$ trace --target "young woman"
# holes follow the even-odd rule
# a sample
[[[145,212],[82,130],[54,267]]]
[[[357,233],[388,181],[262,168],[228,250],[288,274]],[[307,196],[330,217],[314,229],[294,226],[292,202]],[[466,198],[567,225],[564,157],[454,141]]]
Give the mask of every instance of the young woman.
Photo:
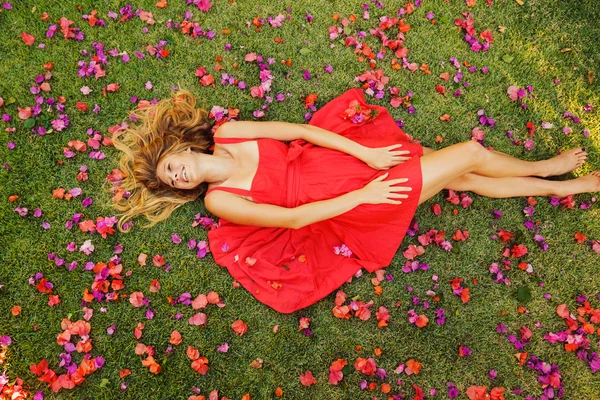
[[[167,218],[176,207],[201,197],[208,211],[220,218],[218,226],[208,232],[210,249],[217,264],[227,267],[232,276],[259,300],[280,312],[289,313],[310,305],[332,292],[363,268],[371,272],[389,265],[399,248],[418,205],[445,189],[474,192],[483,196],[499,198],[529,196],[547,196],[564,197],[570,194],[600,191],[600,171],[567,181],[554,181],[541,178],[570,172],[582,165],[588,156],[584,148],[574,148],[548,160],[528,162],[485,148],[475,141],[456,144],[437,151],[422,146],[401,130],[384,107],[366,104],[362,89],[351,89],[328,103],[315,113],[308,125],[279,122],[232,121],[220,125],[213,134],[205,111],[195,108],[196,99],[188,90],[180,90],[172,98],[135,110],[134,119],[137,125],[128,127],[114,136],[115,147],[123,151],[120,166],[126,176],[120,189],[127,192],[115,206],[123,213],[118,226],[141,213],[153,224]],[[349,118],[356,110],[363,117]]]

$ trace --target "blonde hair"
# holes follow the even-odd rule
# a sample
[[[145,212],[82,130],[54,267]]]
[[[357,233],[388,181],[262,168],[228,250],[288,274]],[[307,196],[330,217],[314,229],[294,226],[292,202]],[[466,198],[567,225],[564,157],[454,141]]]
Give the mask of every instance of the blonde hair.
[[[140,101],[129,117],[138,123],[134,125],[122,124],[127,128],[119,130],[113,134],[114,147],[122,152],[119,167],[125,176],[119,188],[130,193],[130,197],[115,196],[114,207],[122,213],[118,222],[118,229],[123,232],[123,225],[128,221],[140,215],[144,215],[150,223],[142,227],[148,228],[169,217],[174,210],[184,204],[206,194],[208,183],[204,182],[193,189],[179,189],[170,187],[158,178],[156,171],[158,163],[167,155],[176,154],[190,148],[194,151],[211,154],[214,143],[207,111],[195,108],[196,98],[191,92],[185,89],[171,92],[171,97],[162,100],[153,105],[146,101]]]

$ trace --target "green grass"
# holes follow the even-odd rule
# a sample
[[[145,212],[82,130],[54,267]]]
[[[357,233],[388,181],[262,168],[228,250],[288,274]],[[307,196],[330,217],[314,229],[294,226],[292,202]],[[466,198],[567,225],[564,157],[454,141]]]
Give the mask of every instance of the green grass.
[[[105,147],[106,159],[98,162],[82,154],[64,160],[63,149],[71,139],[87,140],[88,127],[107,135],[108,128],[126,119],[133,95],[146,100],[166,98],[177,81],[194,91],[203,107],[218,105],[242,109],[240,119],[248,119],[263,102],[236,88],[221,85],[213,68],[219,55],[225,71],[252,86],[258,84],[258,67],[242,62],[248,51],[274,58],[272,95],[291,92],[292,98],[272,103],[265,119],[304,122],[303,98],[310,93],[318,93],[318,107],[357,84],[353,78],[369,68],[337,39],[332,50],[327,30],[336,11],[342,18],[354,13],[359,19],[350,26],[351,33],[375,27],[380,16],[395,16],[398,7],[388,0],[382,10],[369,1],[370,20],[362,20],[362,1],[255,2],[217,0],[207,15],[181,0],[170,0],[167,9],[156,8],[155,1],[135,1],[133,7],[153,12],[157,25],[148,26],[137,17],[122,24],[106,17],[108,10],[117,12],[126,2],[81,0],[81,12],[70,2],[12,1],[14,8],[0,13],[0,97],[17,101],[0,109],[14,118],[11,123],[0,123],[0,162],[11,167],[0,169],[0,321],[0,334],[12,337],[5,366],[11,379],[21,377],[32,394],[42,389],[47,399],[114,399],[118,398],[187,399],[197,386],[204,395],[217,388],[221,396],[239,400],[246,392],[254,399],[274,398],[275,387],[282,387],[286,399],[353,399],[388,398],[379,391],[360,391],[359,381],[380,381],[353,371],[336,387],[327,382],[330,364],[341,357],[353,365],[357,357],[373,357],[374,347],[384,349],[376,364],[387,371],[393,393],[414,397],[413,382],[426,390],[438,388],[437,398],[447,398],[446,382],[454,382],[463,394],[470,385],[506,386],[508,398],[520,398],[509,391],[519,387],[534,397],[542,393],[535,374],[516,362],[514,347],[494,329],[501,321],[513,335],[525,324],[534,334],[524,350],[560,367],[567,399],[597,399],[600,395],[600,381],[578,357],[543,339],[543,334],[567,329],[554,310],[562,302],[574,310],[576,296],[583,293],[599,308],[598,255],[587,246],[574,243],[573,234],[579,230],[591,239],[600,239],[598,203],[586,210],[553,208],[545,198],[539,198],[534,215],[550,248],[545,252],[538,248],[530,231],[523,227],[525,199],[487,199],[471,193],[474,203],[454,216],[443,192],[421,206],[416,215],[422,234],[430,229],[470,231],[470,237],[455,254],[430,245],[420,260],[431,265],[430,271],[402,274],[402,251],[386,270],[395,280],[382,282],[383,295],[375,296],[369,274],[341,287],[349,296],[374,301],[371,320],[338,320],[331,314],[335,293],[310,307],[290,315],[279,314],[256,300],[242,288],[234,289],[227,270],[213,263],[211,254],[201,260],[184,245],[190,239],[207,240],[205,230],[190,227],[195,213],[207,214],[200,201],[178,209],[170,219],[149,231],[135,228],[128,234],[117,234],[106,239],[63,228],[74,213],[83,213],[83,219],[114,215],[103,189],[106,175],[117,166],[117,151]],[[496,0],[491,8],[482,0],[470,10],[462,1],[425,0],[406,20],[413,28],[405,35],[410,61],[429,64],[432,75],[391,70],[391,53],[378,63],[395,87],[414,91],[416,114],[389,107],[389,94],[382,100],[366,99],[371,103],[387,106],[393,116],[406,122],[405,130],[433,149],[470,139],[470,131],[478,125],[477,109],[499,122],[486,130],[485,144],[522,159],[539,160],[580,144],[588,149],[588,163],[570,176],[585,174],[600,165],[600,93],[597,79],[590,84],[586,74],[600,76],[599,5],[594,1],[525,0],[524,7],[510,0]],[[60,320],[69,316],[74,321],[82,318],[82,292],[93,283],[94,273],[82,269],[86,261],[107,262],[119,242],[123,247],[125,293],[143,291],[150,299],[155,318],[147,321],[144,308],[134,309],[128,301],[106,304],[92,303],[92,356],[103,356],[107,363],[73,390],[54,394],[28,370],[44,357],[58,373]],[[47,61],[53,62],[50,97],[65,96],[70,127],[39,138],[20,125],[17,108],[35,104],[29,89]],[[530,252],[524,259],[535,267],[533,277],[516,268],[509,272],[513,286],[493,283],[488,265],[501,260],[502,244],[488,237],[502,229],[520,233]],[[169,305],[167,299],[189,291],[193,296],[213,290],[228,304],[223,308],[207,307],[207,327],[187,326],[187,319],[196,312],[189,307]],[[490,69],[488,74],[462,72],[470,85],[458,99],[451,95],[456,87],[446,82],[449,97],[435,93],[441,71],[455,72],[449,57]],[[493,30],[494,42],[488,52],[472,53],[452,22],[467,10],[473,12],[476,31]],[[421,331],[406,321],[413,295],[425,300],[433,274],[439,275],[442,300],[426,311],[431,323]],[[79,53],[85,48],[93,54],[92,42],[103,42],[108,61],[105,78],[77,77],[77,61],[91,59]],[[140,342],[154,346],[163,372],[152,376],[136,354],[133,330],[139,321],[146,325]],[[186,9],[194,13],[193,21],[216,32],[215,40],[193,39],[165,26],[166,21],[180,22]],[[517,138],[526,138],[525,122],[554,122],[554,130],[537,129],[533,151],[512,145],[504,133],[511,129]],[[64,16],[85,32],[85,41],[64,40],[59,30],[51,40],[45,37],[46,28]],[[63,303],[49,308],[47,296],[28,284],[29,276],[41,271],[53,284]],[[278,29],[265,24],[259,33],[245,25],[255,17],[283,15],[290,6],[292,19]],[[505,92],[510,85],[533,86],[537,99],[528,99],[526,111],[510,101]],[[191,345],[209,359],[210,370],[204,377],[192,370],[184,351]],[[171,53],[166,59],[136,58],[135,51],[168,39]],[[464,305],[451,292],[449,280],[463,276],[473,299]],[[412,358],[424,364],[419,376],[394,375],[395,366]],[[527,314],[517,312],[516,288],[526,285],[533,291]],[[82,187],[83,195],[69,202],[52,198],[52,189]],[[193,74],[201,64],[217,78],[214,88],[200,86]],[[90,256],[67,252],[66,245],[73,241],[79,246],[89,237],[97,250]],[[390,309],[390,326],[378,330],[374,312],[382,305]],[[108,26],[91,28],[80,16],[95,9]],[[170,334],[176,328],[184,339],[169,357],[164,357]],[[80,265],[72,273],[48,260],[48,252]],[[237,338],[229,325],[240,318],[250,326],[246,335]],[[311,369],[318,383],[307,388],[300,385],[299,374]],[[150,265],[153,254],[161,254],[172,267],[169,272]],[[300,316],[311,317],[311,338],[297,331]],[[102,107],[99,115],[75,109],[77,100]],[[131,55],[129,64],[107,54],[114,47]],[[433,310],[444,307],[448,323],[435,325]],[[119,369],[130,368],[126,392],[120,389]],[[89,167],[89,180],[81,183],[75,179],[82,163]],[[429,10],[449,21],[433,25],[424,17]],[[23,31],[36,36],[35,46],[27,47],[20,38]],[[103,97],[101,88],[117,82],[122,89]],[[581,124],[574,124],[561,117],[566,110],[581,118]],[[158,278],[163,288],[157,293],[149,293],[150,282]],[[458,358],[460,344],[470,347],[472,357]],[[30,215],[22,218],[12,210],[19,205],[29,208]],[[141,252],[149,254],[148,266],[140,267],[136,260]],[[430,210],[433,203],[441,203],[444,212],[436,217]],[[256,357],[265,361],[261,370],[248,366]],[[368,35],[366,41],[377,52],[380,41]],[[94,204],[84,210],[80,200],[93,196]],[[228,354],[215,351],[225,341],[231,345]],[[576,195],[577,204],[590,201],[592,195]],[[178,246],[170,241],[174,232],[185,240]],[[314,75],[309,82],[301,78],[304,67]],[[79,89],[87,84],[94,92],[84,97]],[[495,221],[490,212],[502,209],[503,218]],[[21,305],[21,315],[12,317],[12,306]],[[490,368],[499,371],[495,381],[487,377]],[[281,59],[293,58],[293,67],[282,66]],[[30,216],[36,207],[44,212],[40,219]],[[575,131],[567,137],[561,130],[567,124]],[[418,240],[407,236],[400,250]],[[452,116],[449,124],[438,119],[445,112]],[[582,112],[588,102],[595,106],[593,113]],[[335,70],[330,76],[322,70],[329,63]],[[148,93],[143,87],[149,79],[155,88]],[[41,11],[49,13],[50,21],[40,21]],[[304,18],[307,11],[315,17],[311,25]],[[41,229],[42,220],[51,223],[51,230]],[[591,350],[598,351],[597,340],[591,337]],[[113,323],[117,329],[112,336],[105,332]],[[7,199],[13,193],[21,197],[12,204]],[[588,139],[582,135],[584,126],[592,132]],[[312,51],[305,56],[298,52],[304,46]],[[505,54],[514,57],[510,64],[501,59]],[[234,47],[224,52],[225,42]]]

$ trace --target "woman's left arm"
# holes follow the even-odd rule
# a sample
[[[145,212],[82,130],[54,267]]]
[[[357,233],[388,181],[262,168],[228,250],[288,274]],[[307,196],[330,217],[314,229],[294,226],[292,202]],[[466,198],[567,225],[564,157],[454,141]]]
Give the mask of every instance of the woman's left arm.
[[[221,125],[214,136],[229,137],[254,138],[270,138],[282,141],[289,141],[301,139],[319,146],[334,149],[351,155],[361,160],[374,169],[385,170],[411,158],[402,156],[410,154],[408,150],[398,150],[401,146],[400,144],[377,148],[370,148],[338,134],[312,125],[272,121],[263,122],[253,121],[232,121]]]

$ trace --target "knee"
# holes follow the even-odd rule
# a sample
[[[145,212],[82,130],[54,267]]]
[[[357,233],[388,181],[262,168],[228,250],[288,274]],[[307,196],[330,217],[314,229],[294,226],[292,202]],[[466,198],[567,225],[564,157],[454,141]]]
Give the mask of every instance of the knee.
[[[462,143],[465,149],[465,152],[469,157],[478,162],[483,161],[486,155],[488,150],[485,149],[481,144],[474,140],[470,140],[470,141]]]
[[[456,191],[475,191],[478,186],[478,179],[480,176],[473,173],[465,173],[451,182],[447,185],[446,189],[450,189]]]

